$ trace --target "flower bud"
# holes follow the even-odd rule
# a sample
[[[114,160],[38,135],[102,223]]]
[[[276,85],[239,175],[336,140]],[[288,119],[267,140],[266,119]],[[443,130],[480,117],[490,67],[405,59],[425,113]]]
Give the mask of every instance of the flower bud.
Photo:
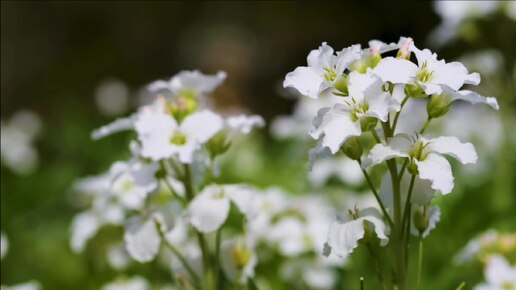
[[[359,143],[359,138],[355,136],[354,136],[350,138],[342,145],[341,150],[346,156],[353,160],[360,160],[360,159],[362,155],[363,151],[360,141]]]
[[[418,84],[410,84],[405,87],[405,94],[413,98],[424,98],[428,96],[425,93],[423,88]]]
[[[376,126],[378,119],[377,119],[373,117],[364,117],[366,118],[361,118],[360,121],[361,129],[363,132],[373,130]]]
[[[348,76],[343,74],[338,80],[335,84],[334,87],[341,93],[345,95],[349,95],[348,88]]]
[[[185,119],[188,115],[192,114],[193,112],[197,110],[197,102],[194,98],[186,97],[180,97],[174,102],[172,102],[168,104],[167,108],[172,116],[179,122],[180,122]]]
[[[231,145],[231,141],[228,140],[227,133],[223,131],[216,134],[207,142],[206,146],[210,155],[212,159],[219,155],[223,154],[229,149]]]
[[[414,225],[421,235],[428,227],[429,225],[429,216],[428,211],[426,206],[420,206],[415,212],[413,216],[413,219]]]
[[[405,39],[401,45],[396,57],[399,58],[408,59],[406,60],[410,59],[411,52],[410,51],[410,46],[412,45],[413,41],[413,39],[409,37]]]
[[[408,172],[413,175],[417,175],[419,174],[416,162],[415,163],[416,159],[415,158],[411,158],[410,162],[407,167]]]
[[[429,101],[427,104],[427,112],[429,117],[432,118],[438,118],[444,116],[449,110],[451,106],[451,102],[450,102],[449,98],[442,94],[440,95],[433,95],[431,96]]]

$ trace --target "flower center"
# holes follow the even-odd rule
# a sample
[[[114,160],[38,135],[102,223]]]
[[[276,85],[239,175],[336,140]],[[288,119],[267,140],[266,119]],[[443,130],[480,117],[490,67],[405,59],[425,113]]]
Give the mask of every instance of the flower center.
[[[428,67],[428,63],[425,61],[422,66],[420,70],[417,74],[417,79],[424,83],[425,83],[431,80],[433,73],[433,71],[430,71]]]
[[[324,75],[325,80],[329,82],[333,82],[336,78],[337,77],[337,73],[334,69],[327,67],[322,68],[326,71]]]
[[[431,143],[425,143],[420,140],[417,140],[411,149],[410,148],[409,155],[410,157],[415,159],[419,161],[423,161],[429,154],[430,153],[426,150],[424,149]]]
[[[132,182],[128,181],[126,181],[121,184],[121,188],[123,192],[127,192],[133,189],[134,186]]]
[[[242,245],[238,245],[234,248],[233,255],[233,259],[237,268],[242,269],[248,264],[252,257],[252,252],[247,249]]]
[[[368,103],[363,101],[359,102],[357,102],[353,99],[352,98],[353,103],[351,107],[352,107],[351,118],[353,122],[355,122],[359,120],[362,115],[369,111],[369,105]]]
[[[170,143],[176,145],[182,145],[186,144],[187,140],[187,136],[176,130],[170,139]]]

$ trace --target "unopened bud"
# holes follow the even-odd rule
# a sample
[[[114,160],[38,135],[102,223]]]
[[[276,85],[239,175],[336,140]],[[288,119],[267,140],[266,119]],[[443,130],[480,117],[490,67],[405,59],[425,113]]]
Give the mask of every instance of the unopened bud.
[[[429,214],[426,206],[420,206],[415,212],[413,216],[413,219],[414,225],[421,235],[428,227],[429,225]]]
[[[401,45],[396,57],[398,58],[407,59],[407,60],[410,59],[411,52],[410,51],[410,46],[412,45],[413,41],[413,39],[409,37],[405,39]]]
[[[423,98],[427,97],[422,87],[418,84],[410,84],[405,87],[405,93],[409,96],[413,98]]]
[[[167,108],[174,118],[179,122],[180,122],[185,119],[188,115],[192,114],[197,108],[197,102],[194,98],[180,97],[175,101],[170,103],[169,103]]]
[[[342,145],[341,150],[346,156],[353,160],[360,160],[361,157],[363,152],[363,149],[360,142],[359,143],[359,138],[355,136],[354,136],[350,138]]]
[[[449,110],[451,106],[451,104],[450,100],[446,95],[442,94],[440,95],[433,95],[431,96],[429,101],[427,104],[427,112],[429,117],[432,118],[438,118],[444,116]]]
[[[212,159],[219,155],[223,154],[224,153],[229,149],[231,145],[231,141],[229,141],[226,132],[220,132],[216,134],[207,142],[206,146],[210,155]]]
[[[377,119],[373,117],[366,117],[360,119],[361,130],[364,132],[368,131],[373,130],[376,126],[378,119]]]

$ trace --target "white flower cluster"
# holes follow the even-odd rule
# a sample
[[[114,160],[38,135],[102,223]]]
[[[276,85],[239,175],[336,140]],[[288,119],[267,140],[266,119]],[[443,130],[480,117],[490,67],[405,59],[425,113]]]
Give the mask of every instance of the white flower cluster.
[[[401,37],[398,42],[388,44],[377,40],[369,41],[369,47],[364,49],[359,45],[353,45],[336,52],[326,43],[309,53],[306,66],[299,67],[285,76],[284,87],[295,89],[301,94],[326,104],[313,118],[313,127],[309,134],[318,143],[310,152],[310,163],[321,157],[338,157],[339,152],[359,163],[366,178],[383,210],[364,208],[350,210],[349,217],[340,219],[331,224],[325,249],[325,254],[333,253],[341,257],[349,255],[358,245],[359,240],[369,240],[373,232],[379,239],[381,245],[385,245],[394,231],[403,237],[406,228],[412,228],[412,233],[425,237],[440,218],[439,208],[429,206],[434,193],[449,194],[454,186],[451,165],[444,156],[450,156],[464,164],[471,164],[477,162],[477,154],[472,143],[462,143],[458,138],[451,136],[432,137],[424,134],[432,121],[446,115],[455,102],[467,102],[473,104],[484,103],[497,110],[498,104],[495,98],[482,96],[466,88],[480,84],[480,74],[469,73],[465,66],[458,62],[447,62],[438,58],[436,54],[427,49],[418,49],[411,38]],[[426,121],[422,128],[409,134],[397,130],[398,120],[415,113],[403,108],[410,108],[411,102],[426,102]],[[380,164],[386,164],[391,178],[384,178],[381,195],[377,191],[366,170]],[[375,142],[374,146],[368,148],[370,141]],[[367,147],[369,152],[363,154]],[[406,172],[410,176],[404,178]]]

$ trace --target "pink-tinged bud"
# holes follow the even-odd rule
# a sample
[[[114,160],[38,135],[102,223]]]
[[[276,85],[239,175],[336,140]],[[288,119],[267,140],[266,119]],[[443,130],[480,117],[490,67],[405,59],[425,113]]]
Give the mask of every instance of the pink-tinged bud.
[[[373,58],[379,55],[379,50],[375,47],[370,47],[371,58],[372,56]]]
[[[409,37],[405,39],[400,48],[397,55],[397,58],[401,58],[408,59],[410,58],[410,48],[413,43],[413,39],[410,37]]]
[[[179,98],[177,101],[177,105],[179,110],[182,111],[186,111],[187,109],[187,104],[185,99],[183,98]]]

